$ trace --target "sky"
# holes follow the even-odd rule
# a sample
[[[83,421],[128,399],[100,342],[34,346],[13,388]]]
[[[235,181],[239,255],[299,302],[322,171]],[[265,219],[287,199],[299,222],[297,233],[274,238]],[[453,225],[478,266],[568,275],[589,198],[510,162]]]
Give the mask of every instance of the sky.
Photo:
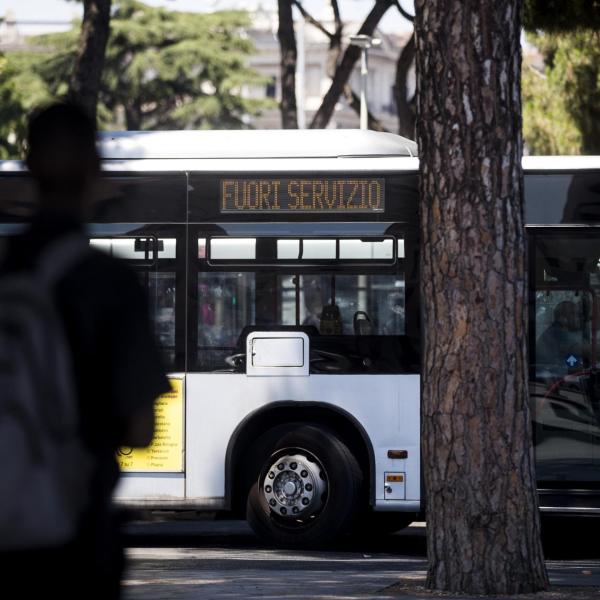
[[[0,0],[0,17],[4,17],[8,9],[13,12],[17,20],[64,22],[80,17],[82,9],[80,3],[64,0]],[[216,10],[226,8],[247,8],[251,6],[261,5],[266,8],[276,9],[277,0],[143,0],[148,4],[167,7],[175,10],[198,11]],[[362,20],[372,7],[372,0],[338,0],[343,20]],[[384,17],[380,25],[382,30],[387,32],[404,31],[410,28],[410,24],[400,16],[397,10],[392,7]],[[331,14],[328,0],[304,0],[303,5],[316,18]],[[41,33],[50,31],[49,26],[18,26],[25,33]],[[402,6],[412,13],[412,0],[402,0]]]

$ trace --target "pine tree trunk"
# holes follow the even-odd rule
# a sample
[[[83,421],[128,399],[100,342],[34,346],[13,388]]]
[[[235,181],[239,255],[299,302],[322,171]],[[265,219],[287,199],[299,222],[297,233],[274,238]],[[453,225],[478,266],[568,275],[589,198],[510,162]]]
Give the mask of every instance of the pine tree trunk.
[[[522,196],[520,73],[520,0],[416,0],[418,108],[417,135],[420,151],[421,177],[422,289],[424,306],[423,413],[423,459],[427,505],[428,587],[477,594],[506,594],[532,592],[548,587],[541,545],[527,387],[526,318],[527,288]]]
[[[292,10],[292,0],[278,0],[279,16],[278,38],[280,46],[281,58],[281,105],[282,129],[297,129],[298,125],[295,78],[296,74],[297,52]]]
[[[68,98],[84,107],[92,118],[96,119],[98,97],[104,62],[105,54],[110,28],[110,18],[111,0],[84,0],[84,13],[75,67],[70,80]]]
[[[142,130],[142,119],[141,108],[134,102],[130,102],[124,106],[125,112],[125,119],[126,129],[129,131],[138,131]]]

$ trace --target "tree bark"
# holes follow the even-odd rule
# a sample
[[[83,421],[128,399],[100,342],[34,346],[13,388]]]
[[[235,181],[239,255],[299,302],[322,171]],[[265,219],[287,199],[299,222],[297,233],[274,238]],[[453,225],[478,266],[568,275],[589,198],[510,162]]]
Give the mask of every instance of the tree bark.
[[[397,62],[394,89],[394,93],[397,109],[399,134],[413,140],[415,136],[415,129],[416,119],[414,98],[409,100],[407,87],[409,70],[413,63],[415,58],[415,34],[413,33],[406,45],[401,51]]]
[[[278,0],[279,18],[278,37],[280,46],[281,58],[281,92],[282,96],[280,105],[282,121],[282,127],[285,129],[298,129],[298,123],[295,78],[296,74],[297,52],[292,10],[292,0]]]
[[[106,50],[110,28],[110,18],[111,0],[84,0],[84,11],[80,37],[75,66],[71,76],[69,84],[68,99],[81,105],[95,121],[96,120],[97,104]]]
[[[360,49],[354,45],[348,45],[341,62],[336,71],[330,87],[325,96],[310,125],[310,128],[325,128],[330,120],[338,100],[344,89],[344,85],[347,83],[356,62],[360,56]],[[384,14],[394,2],[394,0],[376,0],[375,4],[367,16],[358,33],[359,34],[373,35],[374,31]]]
[[[416,0],[418,109],[417,136],[420,151],[421,185],[422,281],[424,348],[422,384],[423,409],[422,430],[429,568],[427,584],[430,588],[475,594],[506,594],[534,592],[548,587],[541,544],[527,387],[527,295],[521,164],[520,42],[521,20],[519,0]]]

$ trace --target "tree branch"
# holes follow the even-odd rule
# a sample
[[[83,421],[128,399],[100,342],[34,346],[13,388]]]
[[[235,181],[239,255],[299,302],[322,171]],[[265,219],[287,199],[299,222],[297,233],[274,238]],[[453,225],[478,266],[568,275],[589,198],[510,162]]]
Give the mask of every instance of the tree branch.
[[[415,33],[414,32],[402,50],[397,61],[396,74],[394,86],[394,97],[396,102],[399,125],[399,134],[409,138],[413,139],[415,135],[415,118],[414,105],[407,99],[407,87],[408,73],[415,59],[416,43]]]
[[[335,26],[336,26],[336,30],[342,28],[342,24],[340,12],[338,2],[337,0],[331,0],[331,5],[333,13]]]
[[[344,95],[350,106],[359,116],[360,114],[360,100],[357,94],[352,89],[350,85],[347,83],[344,87]],[[378,119],[368,110],[368,128],[371,130],[383,132],[389,132]]]
[[[333,13],[335,25],[335,32],[330,39],[327,62],[327,73],[330,78],[333,79],[338,66],[342,48],[341,49],[343,30],[343,26],[338,5],[337,0],[331,0],[331,5]]]
[[[279,19],[278,38],[280,44],[281,54],[281,91],[282,95],[281,104],[282,127],[285,129],[298,129],[298,124],[295,79],[296,73],[297,51],[292,11],[292,3],[295,0],[278,0]]]
[[[334,34],[330,33],[323,25],[308,13],[299,0],[292,0],[292,3],[298,8],[305,20],[314,26],[318,29],[331,40]]]
[[[341,62],[336,71],[330,87],[325,96],[310,125],[310,128],[325,128],[327,125],[333,113],[336,104],[344,88],[360,55],[360,50],[356,45],[351,45],[347,47]],[[366,18],[358,32],[358,34],[372,35],[380,20],[395,0],[376,0],[375,4]]]
[[[395,4],[401,15],[406,19],[412,23],[415,19],[415,16],[407,12],[402,6],[400,0],[395,0]]]

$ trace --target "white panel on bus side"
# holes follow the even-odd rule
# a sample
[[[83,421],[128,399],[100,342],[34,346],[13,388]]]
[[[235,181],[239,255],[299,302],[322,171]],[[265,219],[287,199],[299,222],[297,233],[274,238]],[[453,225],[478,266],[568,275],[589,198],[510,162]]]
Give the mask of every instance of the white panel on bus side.
[[[271,332],[252,332],[247,337],[247,376],[309,376],[309,337],[303,332],[289,332],[273,331]]]
[[[318,402],[335,406],[349,413],[362,425],[372,443],[376,466],[376,500],[385,500],[384,475],[385,471],[406,473],[406,501],[420,501],[420,382],[419,375],[311,375],[307,377],[248,377],[242,374],[192,373],[186,376],[187,391],[186,432],[186,499],[197,499],[223,497],[225,488],[225,456],[229,441],[236,427],[251,413],[274,402]],[[408,459],[388,459],[387,452],[391,449],[408,451]]]

